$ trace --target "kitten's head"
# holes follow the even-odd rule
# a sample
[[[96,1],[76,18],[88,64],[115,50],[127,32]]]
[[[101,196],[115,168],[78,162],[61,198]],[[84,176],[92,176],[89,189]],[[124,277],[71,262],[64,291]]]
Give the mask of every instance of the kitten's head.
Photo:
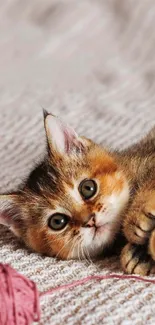
[[[6,225],[29,246],[38,252],[44,253],[50,256],[57,256],[64,259],[75,258],[83,258],[87,255],[94,256],[100,253],[106,245],[112,242],[118,229],[120,224],[121,214],[128,201],[129,195],[129,190],[127,181],[123,173],[119,168],[113,156],[102,148],[91,141],[77,135],[73,129],[65,125],[57,118],[49,114],[45,114],[45,128],[47,137],[48,153],[43,162],[34,169],[22,189],[15,193],[7,195],[0,195],[0,222]]]

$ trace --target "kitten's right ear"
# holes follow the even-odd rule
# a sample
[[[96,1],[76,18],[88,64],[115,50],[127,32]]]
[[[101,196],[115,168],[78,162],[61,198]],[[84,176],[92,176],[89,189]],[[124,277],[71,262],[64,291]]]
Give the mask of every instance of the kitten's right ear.
[[[5,195],[0,195],[0,224],[4,225],[8,227],[12,230],[19,219],[20,217],[19,204],[18,202],[19,198],[18,194],[3,194]]]
[[[60,156],[71,155],[69,154],[80,152],[84,150],[86,143],[85,144],[86,141],[77,135],[77,133],[69,126],[63,123],[60,119],[44,110],[44,122],[47,139],[48,145],[51,153],[53,154],[57,154]]]

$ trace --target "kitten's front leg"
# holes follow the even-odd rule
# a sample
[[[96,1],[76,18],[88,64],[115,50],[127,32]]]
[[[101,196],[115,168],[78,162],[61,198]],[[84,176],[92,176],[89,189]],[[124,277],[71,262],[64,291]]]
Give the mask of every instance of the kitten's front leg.
[[[124,220],[123,229],[125,236],[129,242],[122,251],[121,256],[121,263],[123,268],[125,272],[130,274],[133,273],[144,275],[151,273],[155,273],[155,189],[155,184],[150,182],[151,183],[145,185],[137,194]]]
[[[148,242],[151,236],[152,231],[155,229],[155,192],[154,187],[155,189],[155,183],[152,191],[149,183],[149,187],[147,190],[147,183],[144,190],[144,187],[136,196],[127,214],[124,219],[123,227],[123,231],[125,235],[129,242],[135,244],[139,245],[143,245]]]
[[[123,269],[125,273],[132,274],[137,274],[145,276],[145,275],[154,274],[155,272],[155,263],[147,251],[147,246],[137,245],[128,243],[123,249],[121,255],[121,264]]]

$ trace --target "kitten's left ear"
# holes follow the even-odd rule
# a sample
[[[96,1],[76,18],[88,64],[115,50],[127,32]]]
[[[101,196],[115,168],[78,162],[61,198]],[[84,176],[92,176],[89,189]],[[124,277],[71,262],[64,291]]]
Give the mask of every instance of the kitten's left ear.
[[[7,194],[5,195],[0,195],[0,224],[2,224],[8,227],[13,231],[13,230],[15,226],[19,220],[20,216],[20,212],[18,200],[19,200],[19,196],[15,194]]]
[[[51,152],[53,153],[55,152],[61,155],[67,154],[69,155],[76,152],[80,152],[84,150],[85,144],[83,139],[77,135],[77,133],[69,126],[63,123],[60,119],[56,117],[51,114],[48,114],[45,110],[44,112],[44,117],[45,127],[47,138],[48,144]]]

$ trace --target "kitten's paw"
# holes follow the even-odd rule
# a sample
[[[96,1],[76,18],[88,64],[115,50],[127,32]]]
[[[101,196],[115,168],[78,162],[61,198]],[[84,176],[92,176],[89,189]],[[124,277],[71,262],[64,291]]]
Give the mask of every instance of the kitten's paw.
[[[151,235],[149,242],[149,247],[148,247],[150,255],[151,255],[154,261],[155,261],[155,230],[154,230]]]
[[[152,210],[152,211],[146,208],[145,210],[139,211],[133,215],[127,217],[124,224],[124,233],[129,242],[133,243],[134,244],[142,245],[146,243],[149,239],[151,236],[152,231],[155,229],[155,210]]]
[[[121,255],[121,264],[124,271],[125,272],[129,274],[136,274],[143,275],[143,276],[151,274],[155,274],[155,263],[151,257],[147,252],[147,247],[130,244],[128,243],[123,249]]]

